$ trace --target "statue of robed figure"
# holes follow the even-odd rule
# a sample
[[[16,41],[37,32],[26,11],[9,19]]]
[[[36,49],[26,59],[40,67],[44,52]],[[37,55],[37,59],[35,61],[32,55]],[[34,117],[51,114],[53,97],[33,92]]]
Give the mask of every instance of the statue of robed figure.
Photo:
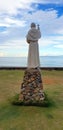
[[[36,24],[35,23],[31,23],[31,27],[29,31],[28,32],[26,38],[28,44],[29,42],[29,46],[28,59],[28,63],[27,67],[30,68],[39,68],[40,66],[39,54],[39,50],[38,41],[41,37],[41,34],[40,29],[38,24],[36,29]]]
[[[19,100],[23,102],[25,104],[31,104],[31,105],[35,104],[39,103],[38,104],[42,103],[45,98],[45,96],[43,90],[43,85],[41,73],[40,69],[40,65],[39,52],[38,40],[41,38],[41,34],[39,24],[36,28],[36,24],[35,23],[31,23],[31,27],[28,32],[26,36],[26,40],[29,45],[28,57],[27,68],[25,71],[23,81],[21,85],[21,91],[19,96]]]

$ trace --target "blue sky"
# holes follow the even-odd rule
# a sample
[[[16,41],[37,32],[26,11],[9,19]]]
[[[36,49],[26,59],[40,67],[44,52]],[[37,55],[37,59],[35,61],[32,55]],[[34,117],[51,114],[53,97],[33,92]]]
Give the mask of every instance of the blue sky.
[[[27,56],[28,54],[28,45],[26,42],[26,36],[27,32],[30,27],[31,22],[35,22],[35,23],[40,25],[40,28],[42,36],[40,40],[39,41],[39,48],[40,56],[49,56],[53,55],[55,56],[59,55],[63,55],[63,0],[25,0],[27,1],[23,0],[5,0],[0,1],[0,57],[10,57],[14,56],[16,57]]]

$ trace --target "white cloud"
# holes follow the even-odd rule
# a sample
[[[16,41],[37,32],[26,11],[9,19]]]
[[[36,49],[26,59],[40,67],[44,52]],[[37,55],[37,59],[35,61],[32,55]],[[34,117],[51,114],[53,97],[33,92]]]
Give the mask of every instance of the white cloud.
[[[25,39],[19,39],[21,40],[16,39],[18,40],[9,40],[6,42],[4,42],[4,44],[0,46],[0,49],[4,49],[7,48],[5,49],[12,48],[19,48],[20,49],[27,48],[28,44],[26,43]]]
[[[39,43],[40,49],[44,47],[47,47],[47,49],[50,45],[52,48],[59,48],[57,49],[63,48],[63,36],[51,36],[49,37],[48,36],[41,38],[39,41]]]
[[[57,34],[62,34],[63,32],[63,16],[58,17],[58,13],[57,15],[58,12],[55,10],[46,11],[40,10],[36,10],[38,11],[31,13],[33,14],[29,14],[27,13],[23,15],[23,19],[26,19],[24,20],[29,22],[27,23],[31,23],[33,21],[40,24],[41,30],[43,34],[54,34],[52,33]]]
[[[24,0],[4,0],[6,1],[3,0],[1,1],[0,2],[0,13],[14,14],[17,14],[18,12],[19,7],[21,9],[31,9],[30,6],[30,5],[33,0],[29,0],[31,1],[27,0],[26,1]]]
[[[43,38],[39,40],[39,43],[40,47],[44,47],[49,45],[52,44],[53,44],[53,40],[48,38]]]
[[[26,22],[23,20],[17,20],[16,18],[8,17],[10,16],[5,16],[3,19],[1,16],[0,23],[0,28],[2,26],[7,27],[14,26],[12,27],[18,26],[22,27],[26,25]]]
[[[18,39],[20,40],[16,39],[18,40],[10,40],[6,42],[5,41],[3,45],[0,45],[0,57],[7,57],[11,56],[14,57],[12,56],[17,57],[22,57],[20,56],[24,57],[22,56],[27,56],[28,52],[28,45],[25,40],[26,39]]]
[[[43,3],[44,4],[48,3],[61,4],[63,3],[63,0],[36,0],[33,2]]]
[[[59,48],[63,49],[63,44],[61,44],[53,46],[56,48],[58,48],[61,49]]]
[[[63,16],[62,16],[58,18],[58,12],[55,10],[45,10],[47,11],[39,10],[37,12],[37,10],[31,14],[29,14],[27,10],[25,11],[23,11],[23,10],[19,12],[21,16],[21,18],[19,19],[12,17],[13,13],[15,15],[17,15],[19,7],[21,9],[23,8],[24,10],[26,6],[27,8],[27,9],[31,10],[31,7],[30,6],[32,2],[42,3],[44,2],[45,4],[46,0],[38,0],[40,1],[36,0],[29,0],[31,1],[27,0],[26,1],[24,0],[18,0],[20,1],[16,0],[3,0],[1,1],[0,2],[0,7],[1,5],[0,9],[0,13],[2,9],[3,10],[6,10],[2,12],[3,13],[0,17],[0,26],[4,26],[7,27],[14,26],[12,27],[17,26],[22,26],[20,27],[25,26],[26,26],[26,21],[27,23],[27,25],[31,23],[32,21],[36,21],[35,22],[40,24],[41,28],[41,29],[43,32],[43,34],[47,34],[54,33],[62,34],[63,32]],[[52,3],[52,1],[51,0],[46,1]],[[58,0],[56,0],[55,2],[58,2]],[[11,11],[11,15],[9,14]],[[7,13],[7,15],[3,15],[5,14]],[[53,1],[54,3],[54,1],[54,0]],[[61,1],[60,2],[61,4]]]
[[[21,9],[27,9],[32,10],[31,6],[29,6],[33,3],[43,3],[44,4],[49,3],[62,4],[63,2],[63,0],[1,0],[3,1],[0,0],[0,13],[14,14],[17,14],[18,12],[19,7]]]
[[[25,21],[15,20],[17,19],[7,17],[6,19],[5,17],[5,22],[11,25],[12,24],[13,25],[14,24],[20,26],[24,26]]]

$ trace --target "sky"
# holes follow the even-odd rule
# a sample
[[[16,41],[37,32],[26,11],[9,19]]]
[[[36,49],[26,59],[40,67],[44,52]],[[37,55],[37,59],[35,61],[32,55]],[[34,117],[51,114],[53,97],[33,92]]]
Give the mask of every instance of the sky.
[[[2,1],[0,0],[0,57],[20,57],[27,56],[28,54],[29,45],[26,42],[26,37],[27,33],[30,28],[30,24],[33,22],[40,25],[41,34],[42,36],[40,40],[39,41],[39,52],[40,56],[54,56],[63,55],[63,0],[2,0]]]

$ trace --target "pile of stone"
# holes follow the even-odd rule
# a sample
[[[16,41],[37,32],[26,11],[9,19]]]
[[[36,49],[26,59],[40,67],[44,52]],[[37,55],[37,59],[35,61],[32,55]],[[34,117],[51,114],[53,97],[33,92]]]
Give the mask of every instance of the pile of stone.
[[[33,103],[43,101],[45,98],[43,90],[43,86],[42,81],[41,74],[39,69],[26,69],[26,72],[25,70],[23,81],[21,85],[21,91],[19,96],[19,100],[20,100],[26,103],[32,102]]]

